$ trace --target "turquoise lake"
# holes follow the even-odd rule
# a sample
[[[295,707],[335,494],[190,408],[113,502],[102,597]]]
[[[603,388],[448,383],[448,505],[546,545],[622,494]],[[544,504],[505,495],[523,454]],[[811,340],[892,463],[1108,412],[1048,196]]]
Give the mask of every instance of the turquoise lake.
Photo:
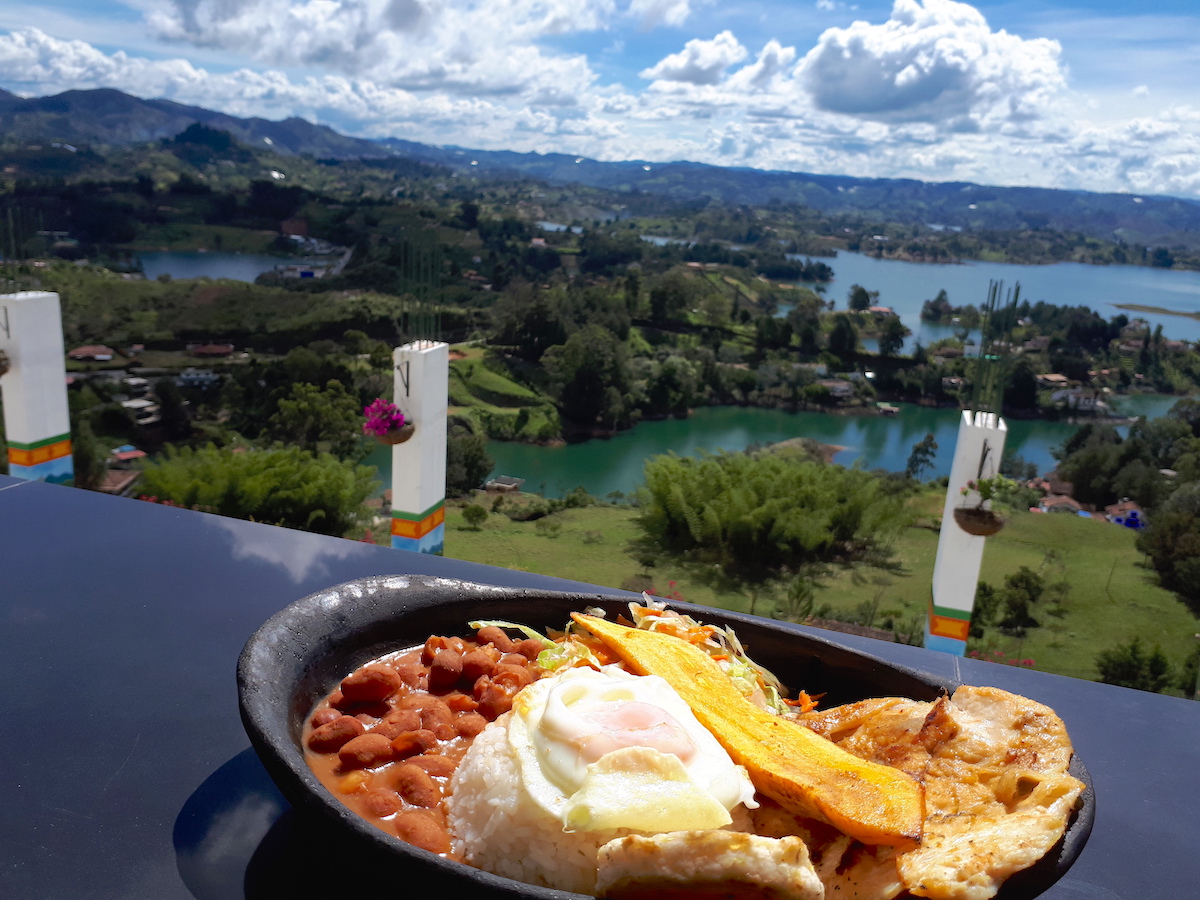
[[[937,410],[903,404],[897,418],[845,416],[732,407],[700,408],[688,419],[647,422],[610,439],[556,447],[544,447],[493,441],[488,449],[496,461],[496,472],[526,479],[526,489],[558,497],[580,484],[599,497],[614,491],[631,492],[639,484],[646,458],[671,451],[686,456],[700,451],[741,450],[752,443],[769,443],[804,436],[847,448],[834,459],[839,464],[903,471],[912,445],[931,432],[940,446],[931,477],[947,474],[960,412],[951,409]],[[919,322],[920,304],[944,288],[954,304],[979,303],[985,298],[989,279],[1003,280],[1008,288],[1020,281],[1024,298],[1068,305],[1087,305],[1108,317],[1119,313],[1111,304],[1128,301],[1200,313],[1200,273],[1124,266],[1097,267],[1066,263],[1047,266],[1026,266],[990,263],[934,265],[875,259],[861,254],[843,252],[829,262],[836,273],[825,294],[844,308],[845,294],[854,282],[880,292],[879,303],[892,306],[914,333],[909,346],[918,338],[927,343],[952,331]],[[280,263],[280,257],[246,254],[165,252],[141,254],[148,278],[165,271],[177,278],[208,276],[249,281]],[[1071,435],[1074,426],[1055,422],[1009,421],[1008,448],[1045,471],[1055,464],[1050,451]],[[1161,416],[1178,398],[1141,395],[1117,399],[1117,412],[1126,415]],[[1172,316],[1144,316],[1154,324],[1162,324],[1168,337],[1200,341],[1200,321]],[[384,487],[390,486],[390,454],[379,447],[367,461],[379,467]]]
[[[835,463],[848,466],[860,462],[867,467],[903,471],[913,445],[932,432],[940,448],[927,478],[949,474],[952,450],[957,434],[960,412],[953,409],[933,409],[900,403],[901,413],[895,418],[876,416],[845,416],[814,412],[790,413],[777,410],[735,407],[699,408],[688,418],[646,422],[612,438],[551,447],[496,441],[488,443],[488,451],[497,462],[493,474],[525,478],[525,490],[557,498],[580,484],[600,498],[614,491],[629,493],[640,483],[647,458],[668,452],[685,455],[724,450],[739,451],[754,443],[772,443],[801,436],[846,448],[835,456]],[[1044,472],[1056,465],[1051,452],[1073,433],[1076,426],[1058,422],[1010,420],[1006,450],[1020,455]],[[1156,395],[1119,398],[1117,410],[1127,415],[1162,416],[1179,398]],[[366,462],[379,468],[383,487],[390,487],[391,467],[390,449],[379,447]]]

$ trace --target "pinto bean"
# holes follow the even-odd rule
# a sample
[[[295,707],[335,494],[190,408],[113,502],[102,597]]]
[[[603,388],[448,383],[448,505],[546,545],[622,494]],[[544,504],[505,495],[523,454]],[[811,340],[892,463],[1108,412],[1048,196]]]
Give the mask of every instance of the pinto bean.
[[[457,763],[445,756],[434,754],[411,757],[409,763],[420,768],[432,777],[447,777],[453,774],[457,767]]]
[[[409,694],[400,698],[395,704],[395,709],[400,710],[406,709],[418,711],[428,705],[442,702],[441,700],[426,693],[419,692]]]
[[[443,854],[450,852],[450,840],[446,829],[431,815],[421,811],[412,810],[399,813],[393,821],[394,828],[401,839],[410,844],[433,853]]]
[[[375,732],[381,732],[386,725],[388,730],[394,731],[393,738],[404,731],[413,731],[421,728],[421,719],[419,710],[415,709],[405,708],[403,709],[394,709],[385,716],[380,726],[375,728]]]
[[[399,794],[405,801],[412,805],[425,808],[435,808],[441,801],[441,792],[438,786],[424,769],[408,762],[396,767],[392,773],[392,783]]]
[[[478,705],[477,701],[464,693],[454,692],[444,697],[444,700],[450,709],[456,712],[470,712],[475,710]]]
[[[460,655],[467,651],[467,644],[459,637],[444,637],[435,635],[428,638],[422,649],[421,662],[426,665],[430,665],[437,652],[444,649],[448,649]]]
[[[472,738],[479,734],[488,724],[487,719],[477,712],[468,712],[457,715],[454,721],[454,727],[458,735],[467,738]]]
[[[341,717],[342,713],[338,710],[330,708],[326,708],[318,711],[311,717],[310,722],[314,729],[333,721]]]
[[[479,677],[492,674],[500,656],[499,652],[494,648],[481,648],[469,652],[462,658],[462,677],[465,682],[474,683]]]
[[[436,653],[430,665],[429,680],[429,687],[431,691],[448,691],[456,685],[463,671],[463,656],[450,649],[442,649]]]
[[[454,719],[453,713],[447,704],[439,700],[436,704],[429,704],[421,709],[419,715],[422,728],[434,731],[438,725],[451,725]]]
[[[425,729],[419,729],[402,733],[394,738],[390,744],[393,753],[396,758],[406,758],[423,753],[437,746],[438,740],[433,732]]]
[[[394,668],[380,663],[372,663],[364,666],[342,680],[340,687],[345,700],[350,703],[370,703],[384,700],[396,693],[402,683],[400,676]]]
[[[428,669],[424,666],[414,662],[396,666],[396,671],[402,682],[412,688],[419,689],[423,689],[427,683]]]
[[[403,808],[403,800],[396,791],[388,789],[376,789],[366,792],[362,799],[363,806],[373,815],[380,818],[394,814]]]
[[[310,734],[308,741],[309,748],[320,753],[331,753],[341,749],[344,745],[353,739],[364,734],[365,729],[362,723],[353,717],[343,715],[338,718],[319,727]]]
[[[339,758],[344,769],[372,768],[391,761],[394,757],[391,741],[381,734],[367,733],[353,739],[345,744],[339,751]]]
[[[529,638],[518,643],[515,648],[515,652],[519,653],[531,661],[535,660],[545,647],[545,644],[540,640]]]
[[[486,682],[481,689],[478,682],[476,687],[479,704],[478,712],[485,718],[492,722],[501,715],[511,709],[513,695],[502,686],[495,684],[485,677],[481,682]]]
[[[493,683],[509,688],[513,694],[534,681],[534,676],[527,666],[519,666],[499,665],[492,677]]]
[[[477,631],[476,639],[481,644],[491,644],[503,653],[511,652],[514,645],[513,642],[503,630],[495,626],[486,626]]]

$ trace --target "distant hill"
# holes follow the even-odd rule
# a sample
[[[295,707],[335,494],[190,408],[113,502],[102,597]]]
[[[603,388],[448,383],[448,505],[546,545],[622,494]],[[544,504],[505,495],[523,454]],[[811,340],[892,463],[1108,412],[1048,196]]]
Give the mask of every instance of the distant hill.
[[[85,91],[69,91],[50,97],[24,99],[0,89],[0,132],[5,142],[58,141],[74,144],[124,146],[172,138],[196,123],[231,133],[241,142],[287,155],[305,155],[321,158],[381,157],[394,155],[375,142],[342,135],[327,127],[294,117],[279,122],[258,118],[240,118],[198,107],[187,106],[163,99],[144,100],[110,88]]]
[[[559,183],[578,183],[605,189],[663,194],[686,202],[712,198],[727,202],[762,206],[774,201],[799,204],[831,213],[858,213],[868,220],[914,222],[972,229],[1018,230],[1037,227],[1080,232],[1094,237],[1140,243],[1200,246],[1200,202],[1180,198],[1025,187],[988,186],[962,182],[925,182],[909,179],[878,179],[721,167],[692,162],[657,163],[641,160],[606,162],[568,155],[475,150],[455,147],[436,148],[387,138],[380,143],[402,153],[462,170],[508,172]]]
[[[723,167],[690,162],[657,163],[644,160],[605,162],[563,154],[522,153],[433,146],[396,138],[374,141],[346,136],[296,117],[277,122],[259,118],[241,118],[165,100],[143,100],[110,88],[25,99],[0,90],[0,133],[6,143],[45,141],[122,146],[172,138],[195,123],[226,131],[251,147],[269,148],[280,154],[342,159],[398,157],[443,165],[459,171],[528,177],[558,183],[575,183],[617,191],[661,194],[686,203],[711,199],[741,204],[795,203],[831,213],[858,214],[868,221],[914,222],[956,228],[1010,230],[1047,228],[1150,245],[1200,247],[1200,201],[1168,197],[893,179],[874,179]]]

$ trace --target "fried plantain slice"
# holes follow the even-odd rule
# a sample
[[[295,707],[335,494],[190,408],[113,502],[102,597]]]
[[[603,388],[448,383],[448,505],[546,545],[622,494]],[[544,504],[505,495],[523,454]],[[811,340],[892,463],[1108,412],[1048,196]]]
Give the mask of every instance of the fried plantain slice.
[[[717,738],[735,762],[746,767],[756,789],[793,812],[821,819],[863,843],[911,848],[920,842],[924,816],[923,789],[917,781],[898,769],[859,759],[801,725],[766,712],[744,698],[720,667],[706,653],[671,635],[625,627],[591,616],[573,613],[572,618],[616,652],[632,672],[662,676],[689,705],[700,722]]]

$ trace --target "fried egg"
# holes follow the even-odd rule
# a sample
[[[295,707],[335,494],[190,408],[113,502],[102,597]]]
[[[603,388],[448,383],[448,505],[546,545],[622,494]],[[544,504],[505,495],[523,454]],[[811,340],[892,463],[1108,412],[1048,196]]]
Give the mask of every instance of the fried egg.
[[[737,766],[665,680],[655,676],[634,676],[612,665],[599,670],[572,668],[528,686],[515,697],[507,739],[519,766],[524,787],[541,808],[562,821],[565,832],[625,828],[651,832],[720,828],[731,823],[730,811],[740,804],[754,807],[754,789],[744,768]]]

